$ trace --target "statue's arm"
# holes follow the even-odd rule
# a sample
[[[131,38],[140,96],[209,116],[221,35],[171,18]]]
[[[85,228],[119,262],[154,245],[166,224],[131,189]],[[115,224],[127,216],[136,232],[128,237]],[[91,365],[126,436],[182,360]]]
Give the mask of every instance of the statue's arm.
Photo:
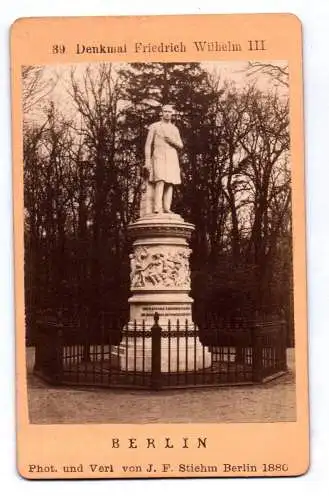
[[[151,164],[151,151],[154,135],[154,127],[151,125],[149,129],[149,130],[145,144],[145,148],[144,153],[145,151],[145,165],[148,166]]]
[[[182,142],[180,134],[178,128],[176,128],[176,132],[177,146],[180,149],[184,148],[183,147],[183,142]]]
[[[183,143],[181,139],[179,131],[177,127],[175,127],[174,132],[171,137],[167,136],[166,137],[166,141],[171,145],[177,149],[182,149],[183,147]]]

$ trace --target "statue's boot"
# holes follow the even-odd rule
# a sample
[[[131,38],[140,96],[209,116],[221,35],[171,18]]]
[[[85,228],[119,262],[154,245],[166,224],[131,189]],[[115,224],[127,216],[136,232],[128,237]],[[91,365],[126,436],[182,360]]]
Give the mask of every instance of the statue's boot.
[[[172,184],[166,184],[164,188],[163,199],[164,212],[168,213],[172,213],[171,209],[170,211],[172,200],[173,192],[173,188]]]
[[[161,213],[163,212],[162,205],[162,201],[164,189],[164,183],[163,181],[159,181],[155,183],[154,200],[154,213]]]

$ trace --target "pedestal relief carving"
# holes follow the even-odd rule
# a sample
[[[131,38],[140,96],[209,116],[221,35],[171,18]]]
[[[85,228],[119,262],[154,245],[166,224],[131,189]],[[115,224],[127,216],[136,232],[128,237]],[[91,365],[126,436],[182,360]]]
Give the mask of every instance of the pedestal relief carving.
[[[139,246],[135,249],[134,253],[130,254],[131,269],[130,278],[132,289],[143,288],[177,288],[190,289],[190,281],[189,258],[191,251],[189,248],[179,248],[175,250],[160,245],[153,247],[145,247]]]

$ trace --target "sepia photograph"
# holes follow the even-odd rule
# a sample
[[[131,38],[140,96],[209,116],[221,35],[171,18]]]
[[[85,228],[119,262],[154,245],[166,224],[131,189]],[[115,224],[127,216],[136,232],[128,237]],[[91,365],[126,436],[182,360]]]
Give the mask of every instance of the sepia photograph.
[[[290,139],[289,66],[286,60],[246,60],[242,61],[166,62],[99,62],[21,67],[23,122],[24,200],[24,266],[26,361],[29,419],[31,424],[152,423],[259,423],[296,421],[292,203]]]

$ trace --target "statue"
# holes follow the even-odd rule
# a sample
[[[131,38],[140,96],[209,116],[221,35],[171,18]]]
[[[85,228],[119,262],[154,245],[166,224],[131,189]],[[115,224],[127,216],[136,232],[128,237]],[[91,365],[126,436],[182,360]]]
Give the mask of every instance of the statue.
[[[144,201],[142,198],[141,216],[147,213],[171,213],[171,206],[173,191],[173,186],[181,183],[180,169],[177,151],[182,149],[183,145],[178,128],[171,121],[174,112],[173,107],[165,104],[162,108],[162,116],[161,120],[150,125],[148,134],[145,145],[145,169],[148,178],[144,187]]]

